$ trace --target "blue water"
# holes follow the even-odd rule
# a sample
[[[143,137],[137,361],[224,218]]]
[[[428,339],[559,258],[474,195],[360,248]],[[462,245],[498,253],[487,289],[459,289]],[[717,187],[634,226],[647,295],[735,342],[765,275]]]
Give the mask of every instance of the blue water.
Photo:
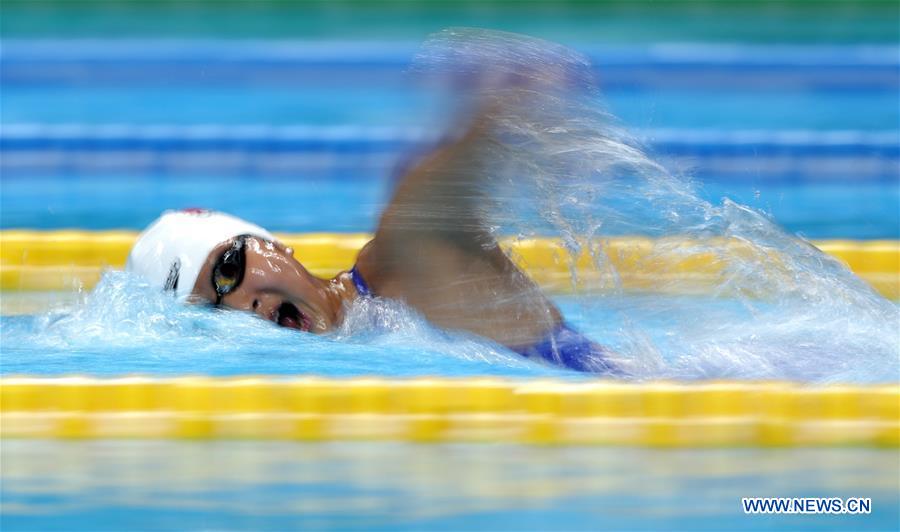
[[[897,488],[898,454],[892,450],[803,449],[665,450],[525,447],[510,445],[426,445],[381,443],[187,442],[133,441],[58,442],[5,440],[3,447],[4,481],[0,487],[3,528],[12,530],[235,529],[274,530],[301,529],[380,530],[749,530],[772,529],[811,530],[895,530],[900,526]],[[815,497],[871,497],[873,511],[868,515],[744,515],[741,508],[741,497]]]
[[[271,125],[300,124],[373,124],[396,125],[422,122],[420,114],[431,100],[406,86],[370,87],[244,87],[184,85],[151,87],[86,86],[64,87],[33,86],[4,88],[4,123],[89,124],[266,124]],[[900,109],[892,90],[874,90],[854,92],[826,91],[813,92],[780,90],[765,92],[737,89],[719,90],[674,88],[637,91],[619,89],[604,91],[604,99],[614,113],[633,128],[672,127],[678,128],[828,130],[896,130],[900,121]]]
[[[359,302],[342,328],[335,333],[323,337],[282,329],[252,316],[197,307],[185,307],[143,287],[123,274],[109,275],[99,289],[80,303],[69,303],[61,309],[36,315],[0,316],[4,343],[0,374],[66,375],[76,373],[109,377],[137,374],[160,375],[207,374],[219,376],[249,374],[287,375],[312,374],[340,377],[372,375],[395,377],[443,375],[454,376],[494,375],[520,378],[551,377],[583,380],[583,374],[529,361],[503,347],[475,337],[434,329],[404,306],[390,302]],[[559,297],[556,301],[572,324],[599,340],[626,339],[616,332],[623,326],[622,311],[642,307],[647,298],[640,297],[606,301],[602,309],[590,309],[578,298]],[[667,343],[669,319],[660,307],[643,312],[632,325],[653,332],[655,341]],[[711,313],[741,312],[733,302],[686,298],[669,300],[669,304]]]
[[[515,124],[531,144],[515,157],[526,165],[496,176],[490,224],[511,235],[543,234],[564,238],[617,235],[723,237],[752,243],[757,256],[731,265],[705,298],[633,296],[609,286],[558,301],[568,320],[617,354],[631,379],[769,378],[819,382],[894,382],[900,373],[891,326],[899,311],[838,264],[789,234],[813,238],[896,238],[900,232],[900,186],[893,173],[900,168],[893,47],[728,47],[675,45],[590,53],[600,62],[599,85],[612,91],[573,99],[585,128],[562,129],[568,138],[545,134],[576,119],[549,99],[538,100],[547,116],[521,114]],[[204,207],[231,212],[276,231],[372,231],[388,199],[397,165],[436,139],[443,102],[460,91],[424,92],[400,71],[410,63],[396,50],[327,46],[203,43],[181,49],[170,43],[127,43],[110,50],[96,43],[20,42],[5,52],[12,65],[3,73],[12,88],[0,143],[5,169],[0,220],[3,228],[141,229],[167,208]],[[95,292],[61,311],[3,318],[4,373],[179,374],[184,372],[355,375],[499,374],[519,377],[573,374],[533,364],[482,340],[434,330],[407,308],[388,304],[355,311],[336,334],[320,338],[278,330],[251,317],[180,307],[134,280],[110,272]],[[590,78],[595,73],[568,53],[542,43],[512,40],[497,49],[513,54],[499,68],[539,56],[549,71]],[[443,69],[441,42],[463,50],[448,32],[416,59],[417,72]],[[637,129],[648,155],[636,150],[617,124]],[[848,69],[856,69],[865,86],[836,86]],[[758,80],[765,90],[734,87],[734,77]],[[612,113],[626,109],[625,116],[610,120],[598,101],[607,98]],[[167,85],[142,71],[170,73]],[[373,69],[383,73],[359,84]],[[676,279],[667,287],[684,292]],[[216,81],[202,77],[208,67]],[[715,256],[728,252],[710,245]]]
[[[713,44],[697,47],[642,45],[621,49],[587,46],[598,63],[604,102],[671,169],[694,182],[699,200],[709,200],[726,233],[759,242],[763,250],[790,248],[786,270],[750,267],[725,280],[741,297],[633,295],[555,297],[568,321],[621,356],[633,379],[787,379],[805,382],[897,382],[900,363],[896,357],[898,308],[875,295],[840,268],[722,198],[757,208],[791,233],[810,238],[900,238],[900,106],[895,45],[769,47]],[[506,445],[302,444],[263,442],[65,442],[3,441],[0,526],[9,530],[228,529],[547,529],[720,530],[725,529],[898,530],[898,454],[891,450],[749,450],[664,451],[584,448],[533,448]],[[5,41],[0,132],[0,228],[141,229],[164,209],[197,206],[229,211],[278,231],[372,231],[387,198],[394,166],[423,136],[384,147],[372,135],[373,128],[430,132],[434,100],[404,84],[409,48],[320,46],[302,52],[328,55],[311,60],[269,43],[134,43]],[[533,363],[481,339],[434,329],[409,310],[392,304],[356,308],[339,332],[321,338],[283,330],[249,316],[177,305],[132,279],[109,273],[97,292],[26,296],[29,315],[0,315],[0,373],[46,375],[314,374],[335,377],[362,376],[483,375],[578,380],[592,377]],[[872,497],[873,513],[867,516],[746,516],[739,508],[743,496]],[[228,137],[230,129],[249,126],[349,127],[356,135],[344,144],[312,138],[294,161],[296,145],[278,143],[282,130],[247,145]],[[629,234],[639,220],[666,220],[659,203],[636,201],[625,210],[632,220],[605,219],[604,234]],[[191,144],[197,126],[211,126],[212,138]],[[672,210],[694,215],[697,200]]]
[[[397,163],[441,131],[441,108],[435,95],[417,89],[407,71],[417,47],[414,43],[174,41],[147,39],[105,46],[102,41],[9,41],[3,49],[3,112],[0,118],[0,228],[142,228],[164,208],[198,206],[229,210],[280,231],[370,231],[388,193],[388,182]],[[612,46],[589,42],[579,45],[595,61],[602,95],[598,98],[675,173],[697,180],[701,197],[718,204],[726,196],[769,213],[786,230],[811,238],[900,238],[900,112],[897,49],[893,45],[773,46],[731,44],[655,44]],[[314,128],[350,128],[350,139],[343,143],[316,141]],[[313,128],[313,138],[300,144],[283,144],[281,127]],[[261,126],[262,138],[250,144],[228,137],[231,129]],[[400,142],[378,142],[378,129],[413,135]],[[200,125],[213,140],[191,144]],[[66,142],[49,126],[65,127]]]
[[[391,182],[381,169],[369,169],[367,174],[354,174],[343,171],[329,171],[324,175],[302,179],[286,177],[199,176],[57,177],[35,177],[3,180],[0,202],[0,223],[4,229],[21,228],[52,229],[65,228],[141,230],[164,210],[172,208],[203,207],[233,213],[278,232],[373,232],[381,210],[389,198]],[[845,238],[900,238],[900,183],[782,183],[768,184],[707,182],[698,187],[699,196],[715,204],[727,197],[765,212],[788,230],[810,239]]]
[[[204,374],[222,376],[248,374],[281,375],[313,374],[334,377],[377,376],[387,377],[492,375],[513,378],[591,379],[596,377],[528,360],[492,342],[466,334],[435,329],[409,308],[396,301],[362,298],[349,307],[343,325],[324,337],[283,329],[252,315],[182,304],[123,272],[108,272],[93,293],[56,304],[54,310],[33,314],[0,316],[3,347],[0,374],[68,375],[83,374],[99,376]],[[553,299],[571,325],[611,350],[610,359],[627,373],[626,380],[637,381],[667,378],[687,381],[716,379],[791,380],[807,382],[895,382],[900,379],[900,365],[891,346],[897,334],[879,328],[900,315],[898,307],[871,294],[876,305],[853,308],[857,316],[850,324],[827,299],[812,313],[806,300],[758,301],[716,297],[615,294],[603,296],[558,296]],[[841,336],[823,337],[839,326]],[[850,362],[842,353],[861,353]]]

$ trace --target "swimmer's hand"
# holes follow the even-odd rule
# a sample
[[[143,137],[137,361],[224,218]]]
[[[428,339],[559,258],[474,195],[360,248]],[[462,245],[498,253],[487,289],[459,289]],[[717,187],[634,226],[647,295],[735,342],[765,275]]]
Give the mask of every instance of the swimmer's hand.
[[[513,348],[530,344],[541,339],[560,322],[560,313],[532,281],[511,262],[486,227],[483,214],[485,186],[490,170],[506,152],[494,135],[494,122],[490,110],[480,114],[465,134],[428,154],[401,179],[387,208],[383,213],[373,242],[359,255],[358,268],[377,294],[404,300],[432,322],[444,328],[466,330]]]

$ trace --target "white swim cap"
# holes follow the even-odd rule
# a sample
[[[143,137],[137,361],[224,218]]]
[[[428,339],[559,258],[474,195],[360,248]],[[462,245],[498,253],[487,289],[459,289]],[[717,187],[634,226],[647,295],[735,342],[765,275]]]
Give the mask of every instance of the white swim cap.
[[[171,290],[180,299],[190,295],[197,280],[199,273],[211,251],[223,242],[240,235],[250,235],[269,240],[275,240],[274,236],[263,228],[228,214],[198,209],[190,209],[181,211],[167,211],[141,233],[131,250],[126,265],[126,271],[136,273],[155,285],[167,291]]]

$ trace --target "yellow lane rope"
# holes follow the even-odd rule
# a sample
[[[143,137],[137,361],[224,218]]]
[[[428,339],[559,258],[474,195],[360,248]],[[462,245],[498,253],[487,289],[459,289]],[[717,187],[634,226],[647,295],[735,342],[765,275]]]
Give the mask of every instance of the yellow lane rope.
[[[163,379],[136,377],[112,379],[7,377],[0,380],[0,434],[4,438],[125,438],[339,440],[387,440],[429,442],[501,442],[559,445],[610,445],[667,447],[746,446],[869,446],[900,447],[900,385],[810,387],[777,382],[764,383],[738,382],[629,384],[610,381],[579,383],[548,381],[511,381],[485,378],[388,380],[369,378],[348,379],[239,377],[235,378],[191,377]]]
[[[702,293],[713,287],[727,286],[729,275],[735,275],[735,258],[763,263],[777,270],[782,263],[777,251],[753,247],[743,241],[718,239],[699,241],[681,238],[652,239],[639,237],[612,237],[599,240],[596,249],[582,251],[575,262],[581,289],[601,290],[614,288],[663,292]],[[98,280],[103,268],[122,268],[137,233],[124,231],[32,231],[0,230],[0,290],[43,291],[63,291],[92,287]],[[813,243],[819,248],[838,259],[888,298],[900,299],[900,242],[831,240]],[[317,234],[280,234],[278,238],[294,248],[296,256],[316,275],[329,276],[352,266],[357,252],[372,235],[321,233]],[[537,238],[510,240],[502,243],[514,259],[542,286],[551,291],[571,291],[572,260],[558,240]]]

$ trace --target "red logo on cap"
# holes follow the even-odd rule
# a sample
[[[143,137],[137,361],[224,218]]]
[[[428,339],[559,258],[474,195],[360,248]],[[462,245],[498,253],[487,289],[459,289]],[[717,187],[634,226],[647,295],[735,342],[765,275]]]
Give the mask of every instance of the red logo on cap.
[[[190,208],[186,208],[181,210],[181,212],[188,214],[201,215],[207,214],[211,212],[206,209],[194,207]]]

